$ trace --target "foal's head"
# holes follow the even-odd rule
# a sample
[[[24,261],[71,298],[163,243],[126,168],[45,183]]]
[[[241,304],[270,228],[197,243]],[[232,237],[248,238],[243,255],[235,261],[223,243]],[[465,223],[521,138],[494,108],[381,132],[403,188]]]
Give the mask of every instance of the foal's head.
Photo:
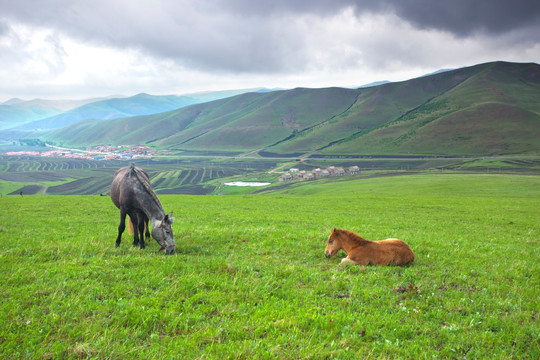
[[[341,238],[341,234],[339,229],[334,228],[328,239],[328,242],[325,251],[325,255],[328,259],[329,258],[335,255],[342,247]]]
[[[162,221],[158,222],[152,229],[152,236],[161,246],[160,251],[165,250],[165,254],[173,254],[175,250],[175,243],[173,235],[172,226],[174,219],[172,212],[164,216]]]

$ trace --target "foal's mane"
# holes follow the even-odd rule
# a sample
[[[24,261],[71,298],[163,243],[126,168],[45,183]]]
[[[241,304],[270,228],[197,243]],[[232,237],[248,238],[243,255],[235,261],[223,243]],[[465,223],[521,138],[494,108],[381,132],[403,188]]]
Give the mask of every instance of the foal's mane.
[[[360,245],[365,243],[370,241],[366,239],[365,239],[361,236],[353,232],[348,230],[336,229],[344,235],[352,242]]]

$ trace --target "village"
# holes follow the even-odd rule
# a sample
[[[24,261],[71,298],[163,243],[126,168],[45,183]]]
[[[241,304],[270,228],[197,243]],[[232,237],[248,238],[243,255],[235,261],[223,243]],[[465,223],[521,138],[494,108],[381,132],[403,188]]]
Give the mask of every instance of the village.
[[[352,166],[347,169],[341,167],[331,166],[325,169],[317,168],[311,171],[301,170],[292,167],[289,171],[280,176],[279,181],[290,181],[295,180],[302,181],[313,180],[322,178],[339,176],[360,174],[360,168],[357,166]]]
[[[45,157],[68,158],[76,159],[99,160],[127,160],[137,158],[143,158],[152,157],[158,155],[163,155],[163,153],[156,153],[154,150],[147,146],[142,146],[121,145],[117,146],[101,146],[89,147],[84,150],[77,150],[61,148],[49,146],[52,150],[43,152],[33,151],[16,151],[6,152],[6,155],[15,156],[38,156]]]
[[[139,158],[150,157],[157,155],[150,147],[138,145],[134,146],[126,145],[120,145],[118,146],[99,146],[91,147],[86,149],[87,154],[94,160],[127,160],[135,158]]]

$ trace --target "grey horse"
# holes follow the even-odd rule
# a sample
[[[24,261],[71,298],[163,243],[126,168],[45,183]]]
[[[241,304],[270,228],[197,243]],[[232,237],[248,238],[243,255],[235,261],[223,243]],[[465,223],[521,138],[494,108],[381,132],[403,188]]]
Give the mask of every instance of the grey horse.
[[[159,243],[161,247],[159,251],[165,250],[165,254],[172,254],[175,250],[175,245],[172,228],[173,221],[172,212],[165,214],[162,205],[151,187],[148,175],[145,171],[132,164],[130,166],[119,169],[115,174],[112,182],[110,194],[113,202],[120,211],[120,224],[118,228],[118,236],[116,242],[116,247],[120,246],[122,234],[125,229],[125,223],[126,215],[128,215],[134,227],[134,237],[133,246],[140,245],[141,250],[145,248],[143,232],[144,233],[149,221],[152,226],[152,237]]]

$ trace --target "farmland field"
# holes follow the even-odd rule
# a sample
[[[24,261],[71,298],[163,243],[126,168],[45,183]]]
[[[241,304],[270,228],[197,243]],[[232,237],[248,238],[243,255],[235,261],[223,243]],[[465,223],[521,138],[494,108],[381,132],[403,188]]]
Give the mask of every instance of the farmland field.
[[[540,294],[540,176],[493,174],[425,174],[362,179],[330,183],[297,184],[268,194],[216,196],[159,195],[165,211],[174,211],[177,254],[165,257],[153,239],[145,251],[132,247],[127,232],[119,249],[114,247],[119,215],[108,196],[5,196],[0,199],[0,278],[3,289],[0,295],[0,359],[108,358],[113,359],[188,359],[258,358],[317,359],[321,358],[494,359],[539,358],[540,327],[538,299]],[[409,244],[417,256],[412,266],[387,267],[340,265],[344,252],[329,260],[324,257],[325,240],[333,226],[352,230],[371,240],[398,237]],[[185,178],[189,174],[164,173],[162,178]]]
[[[326,168],[330,166],[342,166],[346,168],[354,165],[359,166],[364,176],[378,176],[393,173],[434,171],[479,173],[505,173],[540,174],[540,156],[475,158],[454,159],[450,158],[422,157],[342,159],[310,158],[306,159],[218,157],[191,157],[136,159],[132,161],[147,171],[154,189],[159,194],[185,194],[198,195],[248,192],[240,189],[223,189],[222,183],[233,181],[267,181],[282,187],[288,187],[291,183],[278,183],[278,176],[293,167],[308,171],[318,168]],[[119,168],[128,165],[131,161],[98,161],[82,159],[60,158],[46,158],[35,156],[0,156],[0,194],[26,194],[81,195],[107,194],[115,171]]]
[[[22,191],[25,194],[81,195],[102,194],[108,193],[114,172],[121,167],[126,166],[131,162],[125,161],[99,161],[79,159],[51,158],[44,158],[33,156],[0,156],[0,194],[18,194]],[[137,165],[143,167],[149,174],[154,188],[157,193],[170,194],[207,194],[212,192],[215,188],[214,180],[239,175],[248,175],[255,172],[261,172],[276,166],[275,160],[239,161],[233,159],[219,160],[203,158],[201,159],[155,159],[133,160]]]

